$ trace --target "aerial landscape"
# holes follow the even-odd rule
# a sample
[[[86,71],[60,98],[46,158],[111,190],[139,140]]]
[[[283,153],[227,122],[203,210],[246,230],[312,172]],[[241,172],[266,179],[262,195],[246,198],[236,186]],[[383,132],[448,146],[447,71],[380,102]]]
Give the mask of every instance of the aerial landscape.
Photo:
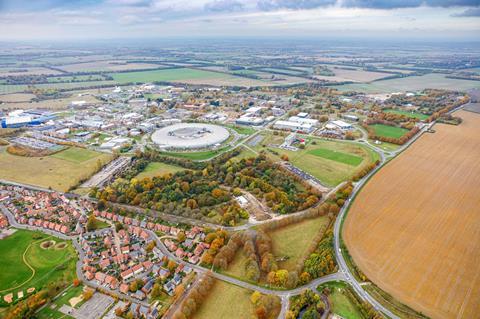
[[[22,1],[0,0],[0,319],[156,319],[371,319],[480,318],[480,18],[479,1],[247,0],[162,0]]]

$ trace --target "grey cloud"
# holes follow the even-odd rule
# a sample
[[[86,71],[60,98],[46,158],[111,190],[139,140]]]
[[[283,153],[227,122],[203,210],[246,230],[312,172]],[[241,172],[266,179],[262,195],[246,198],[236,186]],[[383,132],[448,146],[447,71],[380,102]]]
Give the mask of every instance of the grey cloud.
[[[341,4],[346,7],[368,8],[375,9],[388,9],[405,8],[409,8],[418,7],[423,5],[433,7],[449,7],[462,6],[473,7],[480,6],[480,0],[346,0]]]
[[[460,13],[454,14],[451,15],[454,17],[480,17],[480,8],[470,8]]]
[[[261,10],[265,11],[269,11],[279,9],[311,9],[315,8],[328,6],[333,5],[338,1],[335,0],[261,0],[257,2],[257,7]]]
[[[423,5],[433,7],[453,7],[457,6],[474,7],[480,6],[480,0],[346,0],[342,1],[332,0],[260,0],[257,2],[257,6],[260,10],[267,11],[282,9],[311,9],[329,6],[339,3],[342,7],[353,8],[385,9],[412,8],[418,7]]]
[[[241,2],[234,0],[215,0],[215,1],[205,4],[205,9],[206,11],[217,12],[230,12],[242,10],[244,6]]]

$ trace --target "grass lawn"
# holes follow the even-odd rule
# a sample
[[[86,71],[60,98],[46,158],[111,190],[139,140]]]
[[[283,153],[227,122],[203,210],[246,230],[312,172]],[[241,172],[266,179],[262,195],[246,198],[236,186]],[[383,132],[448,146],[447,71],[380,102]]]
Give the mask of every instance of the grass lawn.
[[[68,241],[66,248],[60,249],[53,246],[46,248],[41,248],[41,243],[46,241],[53,240],[56,244],[63,243],[63,240],[36,232],[21,230],[17,230],[14,234],[0,241],[0,254],[2,258],[0,265],[0,295],[4,296],[6,293],[13,292],[15,296],[17,292],[23,290],[25,294],[27,289],[31,287],[36,287],[37,291],[48,283],[59,280],[64,279],[71,282],[75,276],[75,270],[76,254],[74,249]],[[65,269],[55,269],[61,265],[65,265]]]
[[[238,148],[240,150],[240,154],[232,158],[232,159],[236,160],[240,160],[246,158],[254,157],[258,156],[251,150],[245,147],[242,146]]]
[[[12,155],[5,151],[5,149],[0,147],[0,178],[16,182],[40,186],[46,188],[50,187],[59,191],[68,191],[72,186],[76,185],[81,178],[88,178],[96,169],[98,159],[105,163],[112,159],[111,155],[78,148],[70,148],[50,156],[40,157],[27,157]]]
[[[206,160],[211,158],[227,150],[227,147],[225,147],[215,150],[202,151],[196,152],[161,152],[162,155],[175,157],[184,158],[192,160]]]
[[[250,127],[247,127],[235,125],[224,125],[227,127],[231,128],[237,132],[237,133],[245,135],[251,135],[255,133],[256,131],[256,130]]]
[[[376,146],[376,147],[381,149],[385,151],[394,151],[398,149],[401,146],[396,144],[385,142],[381,142],[381,144],[375,144],[375,141],[370,139],[369,142],[372,145]]]
[[[59,311],[62,305],[66,305],[71,306],[69,300],[73,298],[81,296],[83,291],[83,285],[80,285],[76,287],[72,286],[60,296],[49,305],[44,308],[37,314],[39,319],[45,319],[68,318],[73,318],[69,316],[63,317],[65,315]],[[82,301],[77,304],[73,307],[78,309],[83,302]]]
[[[404,134],[408,132],[408,130],[403,128],[388,125],[380,124],[374,124],[369,126],[374,129],[375,135],[380,136],[392,138],[399,138],[403,136]]]
[[[340,316],[345,319],[360,319],[364,317],[356,305],[344,292],[344,291],[348,284],[341,282],[335,282],[333,283],[329,283],[319,286],[319,290],[323,290],[324,287],[329,287],[331,292],[328,298],[332,308],[332,312]]]
[[[388,113],[396,114],[400,115],[404,115],[408,117],[417,119],[422,120],[429,118],[429,116],[421,113],[416,112],[412,112],[403,110],[387,109],[385,110],[383,110],[383,112]]]
[[[109,226],[111,225],[106,222],[98,219],[96,219],[94,227],[95,230],[107,228],[111,227]]]
[[[217,280],[207,298],[202,303],[200,307],[197,311],[194,316],[195,319],[221,319],[225,318],[234,319],[252,319],[254,308],[250,300],[250,298],[252,291],[235,286],[222,281]]]
[[[228,266],[229,267],[225,270],[221,272],[225,274],[233,277],[238,278],[245,280],[247,280],[245,277],[245,263],[247,260],[246,256],[243,251],[243,249],[239,249],[236,253],[236,254],[233,260]]]
[[[294,270],[296,264],[299,258],[305,255],[310,245],[312,238],[321,231],[326,228],[329,222],[329,218],[327,216],[323,216],[312,219],[308,219],[301,222],[277,229],[269,233],[272,239],[273,247],[273,252],[276,257],[289,257],[285,261],[279,262],[279,268],[284,268],[288,270]]]
[[[310,151],[307,153],[327,159],[342,163],[353,166],[358,166],[363,160],[363,158],[358,156],[353,155],[337,151],[322,148],[318,148]]]
[[[138,179],[142,179],[147,177],[151,178],[155,176],[159,176],[163,175],[167,173],[172,173],[172,174],[179,171],[185,170],[184,168],[177,166],[159,162],[152,162],[147,165],[143,172],[139,173],[136,177]]]
[[[264,139],[253,148],[257,151],[265,150],[267,155],[271,158],[276,161],[280,160],[280,155],[285,154],[288,156],[290,162],[294,165],[318,178],[325,186],[333,187],[350,178],[358,171],[367,165],[379,159],[379,155],[367,146],[354,142],[343,142],[303,136],[308,142],[304,150],[291,151],[269,146],[270,144],[276,145],[280,144],[284,141],[284,137],[270,133],[266,133]]]
[[[76,163],[82,163],[100,156],[102,154],[101,153],[87,149],[72,147],[58,153],[55,153],[52,157]]]

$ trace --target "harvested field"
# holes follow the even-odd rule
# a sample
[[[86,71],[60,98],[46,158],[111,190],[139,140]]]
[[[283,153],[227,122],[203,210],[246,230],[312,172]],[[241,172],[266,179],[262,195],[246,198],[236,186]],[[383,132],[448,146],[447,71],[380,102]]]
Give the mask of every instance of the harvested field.
[[[371,83],[359,83],[335,86],[339,91],[350,91],[350,90],[369,93],[387,93],[403,91],[414,91],[426,89],[426,88],[439,89],[458,90],[463,91],[475,88],[480,88],[480,81],[453,79],[446,78],[444,74],[428,74],[420,76],[411,76],[403,78],[399,78],[379,81]]]
[[[348,214],[343,231],[344,240],[354,260],[361,270],[378,286],[412,308],[434,318],[476,318],[480,312],[480,274],[478,267],[480,260],[480,197],[478,193],[480,180],[480,115],[460,110],[454,114],[463,118],[463,123],[458,126],[440,124],[435,126],[436,134],[427,133],[373,177],[358,196]]]
[[[69,97],[61,98],[46,100],[39,101],[37,102],[33,101],[31,102],[27,100],[23,101],[14,101],[7,103],[2,104],[2,109],[48,109],[52,110],[67,109],[69,105],[72,101],[81,100],[85,101],[88,103],[95,103],[99,101],[92,95],[85,95],[79,98],[78,94],[73,94]],[[18,93],[14,94],[0,95],[0,101],[5,101],[5,97],[14,98],[13,96],[21,96],[26,97],[31,95],[35,97],[33,94],[24,94]]]
[[[27,157],[11,155],[2,147],[0,149],[0,179],[3,179],[28,184],[35,185],[47,188],[51,186],[54,190],[63,191],[67,191],[81,180],[87,179],[92,175],[96,168],[98,160],[105,163],[110,161],[113,156],[84,149],[72,148],[66,150],[58,153],[54,156],[36,157]]]
[[[329,65],[324,65],[334,72],[335,76],[329,76],[315,75],[314,77],[320,80],[332,81],[341,82],[345,81],[362,82],[369,82],[390,76],[393,74],[380,72],[376,72],[366,71],[361,69],[357,69],[353,70]]]
[[[86,72],[93,71],[91,72],[100,71],[119,71],[132,70],[149,69],[153,69],[161,67],[161,65],[154,64],[148,63],[127,63],[120,61],[95,61],[93,62],[79,63],[63,65],[57,67],[68,72]]]
[[[42,67],[28,67],[24,68],[0,68],[0,76],[2,77],[13,76],[28,76],[32,75],[53,74],[60,74],[60,72],[58,71]]]
[[[0,101],[5,103],[10,102],[15,102],[13,103],[20,102],[28,102],[32,99],[36,97],[34,94],[24,93],[20,93],[16,94],[10,94],[0,95]]]

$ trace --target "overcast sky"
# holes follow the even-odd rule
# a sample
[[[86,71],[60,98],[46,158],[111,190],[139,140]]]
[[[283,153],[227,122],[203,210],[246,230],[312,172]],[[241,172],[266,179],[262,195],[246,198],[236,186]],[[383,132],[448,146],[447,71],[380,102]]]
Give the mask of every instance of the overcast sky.
[[[0,40],[60,39],[117,38],[151,37],[155,38],[180,36],[191,37],[205,36],[210,37],[239,37],[262,36],[295,37],[359,37],[424,38],[480,40],[480,0],[284,0],[68,0],[0,0]]]

